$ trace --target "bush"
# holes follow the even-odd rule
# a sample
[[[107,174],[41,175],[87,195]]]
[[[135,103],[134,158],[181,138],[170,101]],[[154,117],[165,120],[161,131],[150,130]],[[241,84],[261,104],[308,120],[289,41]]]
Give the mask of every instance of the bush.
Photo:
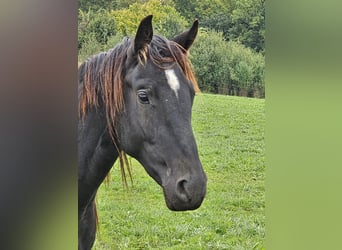
[[[115,47],[118,43],[122,41],[123,37],[121,34],[117,34],[114,36],[109,37],[106,44],[101,44],[93,37],[88,39],[86,43],[84,43],[82,48],[80,49],[78,55],[79,53],[78,62],[82,62],[86,59],[92,55],[94,55],[102,51],[107,51],[110,49]]]
[[[213,31],[208,31],[200,30],[197,39],[194,44],[190,51],[190,57],[192,62],[194,66],[195,72],[198,79],[199,86],[202,91],[217,93],[220,93],[223,86],[226,80],[229,79],[229,75],[228,62],[226,56],[226,42],[223,41],[222,33]]]
[[[82,62],[87,58],[92,55],[99,53],[101,50],[102,52],[102,46],[95,38],[95,36],[91,35],[90,34],[87,38],[87,40],[83,42],[82,46],[79,50],[78,55],[78,62]]]
[[[209,30],[200,30],[198,38],[191,50],[191,60],[194,66],[200,87],[203,91],[217,93],[236,95],[241,95],[243,89],[246,93],[244,95],[264,97],[264,70],[265,64],[263,55],[252,50],[234,41],[225,42],[222,33]]]
[[[90,10],[86,12],[79,9],[78,22],[78,49],[81,49],[84,44],[97,41],[96,42],[103,45],[107,43],[109,37],[116,35],[116,29],[115,20],[112,15],[108,12],[102,9],[94,11]]]
[[[264,81],[265,59],[263,55],[259,53],[236,42],[231,41],[227,43],[227,54],[230,74],[229,85],[230,90],[236,92],[235,95],[240,95],[240,90],[242,89],[246,91],[248,96],[253,96],[264,97]]]

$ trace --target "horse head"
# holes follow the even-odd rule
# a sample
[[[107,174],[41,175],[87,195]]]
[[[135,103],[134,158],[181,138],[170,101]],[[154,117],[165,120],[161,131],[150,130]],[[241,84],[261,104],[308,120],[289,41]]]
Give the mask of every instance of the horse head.
[[[118,145],[121,149],[138,160],[143,166],[147,172],[163,189],[165,200],[169,209],[179,211],[196,209],[200,206],[205,196],[207,179],[202,167],[191,125],[191,112],[197,84],[191,69],[187,52],[196,37],[198,29],[198,21],[196,20],[190,29],[170,40],[160,36],[153,35],[152,22],[152,16],[148,16],[141,21],[134,39],[125,56],[123,83],[123,110],[117,118],[115,123]]]

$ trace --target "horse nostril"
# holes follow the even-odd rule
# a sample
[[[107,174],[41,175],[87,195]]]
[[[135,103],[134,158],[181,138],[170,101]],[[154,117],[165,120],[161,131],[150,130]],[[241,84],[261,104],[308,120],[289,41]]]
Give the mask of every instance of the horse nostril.
[[[183,179],[182,179],[177,182],[176,191],[176,193],[179,199],[183,201],[183,202],[187,202],[191,201],[191,199],[187,190],[187,180]]]

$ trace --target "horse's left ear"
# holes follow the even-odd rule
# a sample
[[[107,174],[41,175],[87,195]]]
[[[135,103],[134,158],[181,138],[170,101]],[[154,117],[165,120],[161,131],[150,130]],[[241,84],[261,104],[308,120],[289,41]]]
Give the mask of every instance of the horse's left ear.
[[[199,24],[198,20],[195,20],[191,28],[188,30],[178,35],[172,39],[171,40],[177,43],[187,50],[190,48],[194,41],[197,35],[198,31],[198,24]]]
[[[143,19],[139,25],[134,41],[134,49],[135,53],[137,53],[147,45],[151,42],[153,36],[152,19],[153,16],[151,14]]]

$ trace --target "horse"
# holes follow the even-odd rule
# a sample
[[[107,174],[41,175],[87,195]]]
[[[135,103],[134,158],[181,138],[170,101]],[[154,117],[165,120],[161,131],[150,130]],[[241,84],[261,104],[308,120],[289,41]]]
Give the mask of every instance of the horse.
[[[106,52],[102,52],[87,59],[79,68],[78,76],[79,98],[78,157],[78,249],[91,249],[95,240],[97,221],[96,209],[94,200],[97,190],[118,158],[122,166],[127,160],[126,154],[138,160],[153,179],[162,187],[166,204],[169,209],[175,211],[193,210],[199,208],[205,196],[207,179],[200,160],[191,124],[191,114],[194,97],[199,90],[191,63],[188,57],[188,51],[197,36],[199,22],[195,20],[191,28],[169,40],[159,35],[153,35],[152,15],[144,18],[140,23],[134,38],[125,38],[118,45]]]

